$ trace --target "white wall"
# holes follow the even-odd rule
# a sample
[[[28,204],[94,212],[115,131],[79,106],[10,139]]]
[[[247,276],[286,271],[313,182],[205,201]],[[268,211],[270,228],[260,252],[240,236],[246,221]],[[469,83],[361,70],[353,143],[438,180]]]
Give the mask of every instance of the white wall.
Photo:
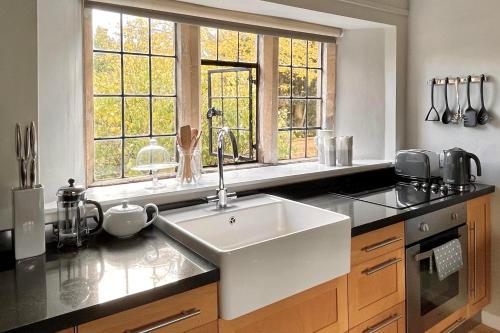
[[[337,79],[335,125],[336,135],[352,135],[354,142],[353,153],[355,159],[383,159],[385,151],[385,35],[384,29],[359,29],[345,31],[343,37],[338,40],[337,57]]]
[[[68,178],[74,178],[79,183],[85,183],[84,146],[83,81],[82,46],[82,6],[80,0],[38,0],[38,78],[40,126],[39,134],[40,138],[40,178],[45,187],[45,198],[46,202],[54,201],[56,192],[59,186],[66,184]]]
[[[18,163],[16,159],[14,134],[16,121],[26,125],[31,121],[38,121],[37,112],[37,52],[36,35],[37,13],[35,0],[1,0],[0,5],[0,139],[0,229],[10,228],[12,222],[11,199],[11,189],[19,184]]]
[[[500,19],[500,2],[496,0],[411,0],[410,5],[409,25],[408,72],[408,92],[407,139],[408,147],[423,148],[435,151],[457,146],[477,154],[482,163],[484,176],[478,181],[491,184],[500,185],[500,97],[500,87],[498,83],[500,78],[500,30],[498,26]],[[487,126],[476,128],[467,128],[451,125],[445,126],[440,123],[424,122],[424,117],[430,106],[430,88],[426,83],[429,78],[461,75],[467,75],[473,73],[487,73],[493,81],[485,84],[485,106],[495,114],[496,120]],[[497,191],[493,198],[492,207],[492,304],[485,309],[483,319],[487,324],[494,325],[496,329],[500,329],[500,196]],[[473,88],[472,100],[473,106],[478,107],[477,84]],[[442,88],[440,86],[438,109],[443,110]],[[461,105],[465,105],[463,88]]]

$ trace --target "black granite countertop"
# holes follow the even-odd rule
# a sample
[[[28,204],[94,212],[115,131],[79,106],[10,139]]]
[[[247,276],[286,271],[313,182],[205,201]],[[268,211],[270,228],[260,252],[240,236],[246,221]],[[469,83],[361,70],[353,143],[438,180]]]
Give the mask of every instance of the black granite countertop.
[[[131,239],[121,240],[102,233],[84,249],[74,253],[59,253],[54,246],[49,246],[46,254],[17,264],[13,267],[1,267],[0,276],[0,332],[12,331],[25,332],[52,332],[86,322],[211,283],[219,281],[219,272],[216,267],[165,235],[153,226]]]
[[[329,192],[315,195],[305,192],[273,192],[287,198],[317,207],[340,213],[351,217],[352,228],[351,235],[356,236],[368,232],[415,217],[479,197],[494,192],[495,186],[480,184],[474,184],[470,191],[452,195],[436,200],[408,208],[402,209],[397,209],[366,202]]]

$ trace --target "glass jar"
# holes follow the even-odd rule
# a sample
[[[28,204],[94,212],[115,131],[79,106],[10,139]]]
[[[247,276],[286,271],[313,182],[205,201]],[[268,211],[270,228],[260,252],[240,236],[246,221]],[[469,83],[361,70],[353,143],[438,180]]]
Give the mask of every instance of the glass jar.
[[[186,151],[177,145],[179,156],[179,161],[176,178],[180,184],[197,184],[201,176],[202,172],[202,166],[201,155],[199,147],[197,147],[192,151]]]

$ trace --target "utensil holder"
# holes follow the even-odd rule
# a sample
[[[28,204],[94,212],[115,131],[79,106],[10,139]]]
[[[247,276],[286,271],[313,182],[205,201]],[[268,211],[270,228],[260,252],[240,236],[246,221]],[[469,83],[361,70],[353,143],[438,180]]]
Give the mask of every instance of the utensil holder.
[[[318,162],[321,164],[325,164],[325,149],[324,142],[325,144],[325,139],[334,137],[334,131],[332,130],[318,130],[318,134],[316,140],[318,155]]]
[[[14,242],[15,256],[16,260],[37,256],[45,253],[45,231],[44,208],[44,187],[40,185],[36,187],[24,189],[13,189],[13,198],[14,232]]]
[[[177,147],[179,154],[179,163],[176,177],[177,181],[181,184],[197,184],[201,176],[202,165],[201,164],[201,154],[198,146],[191,152],[187,152],[178,145]]]
[[[353,137],[351,136],[340,136],[338,137],[337,138],[337,165],[342,166],[352,166],[352,159],[353,141]]]
[[[326,137],[328,138],[324,138],[323,142],[324,148],[324,164],[327,166],[336,166],[336,138],[334,137]]]

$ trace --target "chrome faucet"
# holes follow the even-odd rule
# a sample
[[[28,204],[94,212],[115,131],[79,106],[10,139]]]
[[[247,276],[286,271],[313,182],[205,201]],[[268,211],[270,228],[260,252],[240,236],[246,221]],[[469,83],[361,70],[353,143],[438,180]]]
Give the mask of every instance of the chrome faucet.
[[[225,208],[227,205],[229,199],[236,198],[236,192],[230,192],[228,193],[224,183],[223,167],[224,157],[224,136],[227,135],[230,139],[232,145],[233,155],[234,160],[238,161],[239,157],[238,153],[238,149],[235,136],[228,127],[223,127],[218,131],[217,142],[218,171],[219,175],[219,185],[216,195],[207,197],[207,202],[216,202],[218,208]]]

